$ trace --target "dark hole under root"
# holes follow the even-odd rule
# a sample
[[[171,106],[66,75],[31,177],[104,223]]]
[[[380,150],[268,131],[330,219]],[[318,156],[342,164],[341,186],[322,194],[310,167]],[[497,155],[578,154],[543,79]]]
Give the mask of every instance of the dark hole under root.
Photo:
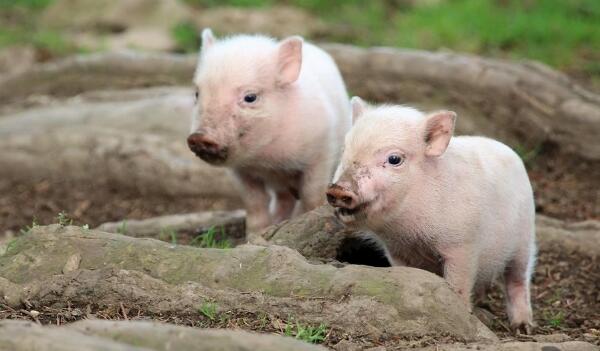
[[[391,266],[382,249],[378,247],[378,245],[372,241],[358,237],[348,237],[343,240],[338,248],[336,259],[341,262],[378,267],[389,267]]]

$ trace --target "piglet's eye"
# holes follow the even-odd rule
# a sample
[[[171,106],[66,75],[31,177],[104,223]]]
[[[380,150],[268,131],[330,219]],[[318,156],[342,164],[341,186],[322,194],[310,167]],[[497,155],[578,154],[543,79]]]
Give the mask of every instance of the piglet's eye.
[[[257,99],[258,98],[257,94],[253,93],[249,93],[244,96],[244,102],[249,103],[254,103]]]
[[[199,92],[197,89],[195,92],[194,98],[195,96],[195,101],[197,101],[199,97]]]
[[[390,165],[397,166],[403,163],[403,159],[401,156],[394,154],[389,156],[388,157],[388,162]]]

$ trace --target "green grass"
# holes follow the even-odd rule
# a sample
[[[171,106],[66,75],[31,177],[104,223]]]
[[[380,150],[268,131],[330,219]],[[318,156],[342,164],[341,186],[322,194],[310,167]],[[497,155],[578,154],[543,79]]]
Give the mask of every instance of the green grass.
[[[542,144],[537,145],[531,149],[529,149],[522,145],[517,145],[513,148],[515,152],[519,155],[525,165],[529,167],[538,155],[541,153],[542,149]]]
[[[226,6],[245,7],[264,7],[272,5],[276,3],[276,1],[270,0],[215,0],[182,0],[183,2],[193,6],[206,7]]]
[[[23,27],[11,28],[0,26],[0,48],[24,44],[28,44],[33,46],[38,49],[44,50],[54,55],[64,55],[76,51],[74,45],[70,44],[60,33],[48,30],[38,31],[32,28]]]
[[[204,248],[210,248],[227,249],[232,247],[231,242],[226,238],[226,234],[223,226],[221,226],[220,235],[220,239],[217,238],[217,232],[214,226],[204,233],[199,235],[190,241],[190,245],[199,247]]]
[[[127,233],[127,221],[125,220],[123,220],[120,225],[119,224],[116,230],[118,234],[121,234],[126,235]]]
[[[504,56],[523,57],[539,60],[558,67],[564,67],[577,63],[577,56],[585,54],[592,50],[600,50],[600,2],[593,0],[566,1],[560,0],[526,1],[495,1],[464,0],[443,2],[438,6],[421,8],[394,17],[393,22],[397,31],[409,35],[399,35],[389,44],[430,49],[447,47],[455,50]]]
[[[73,224],[73,220],[69,218],[68,214],[64,211],[60,211],[62,212],[59,212],[56,218],[57,223],[61,226],[69,226]]]
[[[262,8],[283,4],[304,9],[328,24],[331,29],[320,35],[319,40],[344,42],[365,46],[381,45],[433,50],[444,48],[452,50],[505,58],[539,60],[557,68],[588,76],[600,83],[600,0],[443,0],[427,5],[409,6],[393,0],[336,0],[332,1],[310,0],[179,0],[197,7],[232,6],[251,8]],[[0,14],[13,14],[0,24],[0,48],[15,45],[30,44],[55,56],[80,51],[59,32],[40,27],[36,18],[54,0],[0,0]],[[180,52],[194,52],[199,48],[198,29],[192,23],[181,23],[170,30]]]
[[[42,51],[51,56],[60,56],[80,51],[74,44],[69,42],[59,31],[42,28],[38,23],[37,19],[42,10],[52,3],[54,0],[0,0],[0,18],[4,19],[0,23],[0,48],[8,47],[18,45],[30,45],[37,49]]]
[[[327,335],[327,327],[325,324],[321,324],[315,327],[298,323],[293,324],[287,323],[284,330],[284,335],[288,336],[292,336],[300,340],[311,343],[322,343]]]
[[[159,234],[159,239],[163,240],[167,240],[168,239],[171,243],[173,245],[177,245],[178,239],[178,234],[176,230],[171,228],[162,228]]]
[[[441,1],[436,4],[412,7],[399,5],[392,1],[360,1],[356,0],[340,1],[298,0],[279,1],[271,0],[224,0],[217,3],[224,5],[251,7],[264,7],[279,3],[297,6],[311,12],[333,26],[347,26],[350,30],[339,30],[319,39],[346,42],[367,46],[375,45],[396,46],[432,50],[446,48],[457,51],[511,58],[525,58],[538,60],[558,68],[585,71],[596,75],[600,74],[600,0],[531,0],[527,1],[509,0],[451,0]],[[200,7],[214,6],[217,1],[210,0],[183,0]]]
[[[186,22],[178,24],[172,29],[171,34],[175,41],[180,51],[188,53],[191,52],[196,52],[199,48],[200,39],[198,31],[194,25],[190,23]]]
[[[216,319],[217,313],[217,306],[215,303],[205,302],[200,306],[199,311],[202,314],[206,317],[213,321]]]
[[[6,246],[5,253],[10,251],[16,246],[17,242],[17,238],[13,238],[8,242]]]
[[[548,324],[553,327],[556,328],[560,327],[563,324],[565,316],[564,316],[563,312],[559,311],[559,312],[552,314],[547,315],[546,318]]]
[[[37,224],[37,219],[34,217],[32,221],[32,224],[29,226],[23,227],[25,228],[20,229],[20,234],[22,234],[23,235],[28,233],[33,229],[39,226],[38,222]]]
[[[10,9],[11,10],[18,8],[33,10],[40,10],[48,6],[53,0],[0,0],[0,10]]]

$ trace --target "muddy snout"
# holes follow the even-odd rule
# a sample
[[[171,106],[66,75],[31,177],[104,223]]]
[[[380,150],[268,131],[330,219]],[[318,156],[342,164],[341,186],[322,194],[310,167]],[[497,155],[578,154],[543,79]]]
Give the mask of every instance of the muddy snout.
[[[359,206],[358,195],[350,190],[337,184],[330,184],[326,193],[328,203],[333,207],[352,210]]]
[[[203,160],[209,163],[215,164],[222,163],[227,159],[228,153],[228,148],[225,146],[221,146],[216,142],[204,134],[200,133],[193,133],[188,136],[187,141],[189,147],[192,152],[197,156]]]

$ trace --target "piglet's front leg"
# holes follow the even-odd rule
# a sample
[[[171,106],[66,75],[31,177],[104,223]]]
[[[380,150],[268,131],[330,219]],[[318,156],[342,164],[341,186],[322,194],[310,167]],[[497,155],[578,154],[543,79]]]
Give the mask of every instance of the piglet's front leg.
[[[331,177],[331,170],[333,167],[330,161],[323,160],[319,162],[315,162],[304,170],[302,177],[300,193],[300,204],[302,213],[312,210],[326,203],[326,198],[325,193]]]
[[[444,278],[453,289],[461,298],[469,310],[470,312],[472,310],[471,295],[474,284],[476,272],[476,257],[474,257],[473,251],[469,245],[461,245],[447,248],[441,250],[441,254],[444,260],[444,266],[443,268]]]
[[[276,202],[275,203],[275,210],[273,216],[273,223],[278,223],[291,217],[295,207],[296,203],[296,199],[292,193],[288,191],[278,191],[275,195]]]
[[[270,197],[263,181],[254,177],[241,173],[236,172],[235,174],[240,184],[241,199],[242,197],[247,213],[247,233],[252,234],[258,233],[263,229],[272,224],[272,220],[269,212],[269,208]]]

